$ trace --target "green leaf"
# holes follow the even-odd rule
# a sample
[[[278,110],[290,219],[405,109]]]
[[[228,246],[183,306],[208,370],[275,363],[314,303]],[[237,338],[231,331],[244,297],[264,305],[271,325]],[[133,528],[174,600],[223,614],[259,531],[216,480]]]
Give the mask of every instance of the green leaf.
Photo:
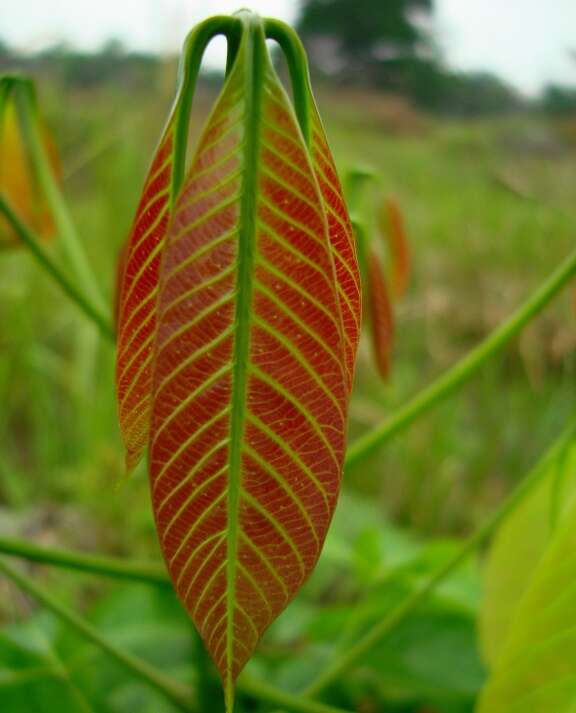
[[[559,521],[563,520],[568,504],[576,486],[576,445],[561,453],[549,466],[538,487],[528,495],[502,525],[490,548],[484,567],[484,596],[479,619],[479,634],[484,658],[491,667],[495,665],[506,641],[510,625],[519,602],[530,583],[536,566],[543,556]]]
[[[323,557],[303,593],[278,620],[266,638],[266,657],[258,658],[259,676],[289,690],[299,690],[307,685],[323,662],[335,660],[414,592],[442,565],[451,559],[459,547],[459,542],[447,541],[427,545],[388,524],[374,504],[346,494],[337,511]],[[468,712],[485,679],[485,673],[477,649],[475,623],[480,591],[480,580],[477,565],[473,561],[446,579],[419,612],[400,624],[385,641],[377,644],[359,658],[357,670],[344,674],[332,684],[335,699],[354,710],[362,700],[368,709],[387,710],[383,705],[428,705],[437,713]]]
[[[482,696],[478,708],[478,713],[574,713],[576,701],[576,502],[573,498],[570,507],[566,509],[544,555],[533,570],[533,575],[519,603],[509,626],[506,643],[496,662],[491,679]],[[570,473],[572,477],[576,463],[571,457]]]
[[[136,710],[140,713],[174,713],[180,709],[161,694],[135,678],[133,674],[51,615],[35,614],[23,623],[6,628],[0,635],[0,711],[12,713],[131,713]],[[143,586],[125,587],[104,598],[89,613],[87,618],[98,631],[110,641],[146,661],[158,669],[188,684],[194,678],[193,632],[173,593]]]
[[[48,617],[35,617],[22,625],[14,627],[7,627],[0,635],[0,710],[14,713],[95,713],[96,709],[88,701],[72,680],[69,673],[56,652],[53,645],[54,628],[52,619]]]

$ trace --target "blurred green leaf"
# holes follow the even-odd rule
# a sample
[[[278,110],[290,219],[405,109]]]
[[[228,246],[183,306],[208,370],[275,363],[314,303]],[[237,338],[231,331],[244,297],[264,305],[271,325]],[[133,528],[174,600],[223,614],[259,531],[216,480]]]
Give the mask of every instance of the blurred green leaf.
[[[177,708],[148,686],[136,680],[123,668],[93,646],[87,643],[68,627],[62,626],[51,617],[43,614],[33,616],[24,624],[13,627],[0,638],[0,711],[8,713],[170,713],[175,713]],[[173,593],[144,586],[122,587],[103,600],[88,614],[87,619],[112,642],[130,651],[171,676],[191,684],[194,673],[194,633]]]
[[[479,702],[478,713],[573,713],[576,699],[576,502],[573,502],[552,538],[544,556],[535,568],[534,574],[518,606],[509,628],[506,644],[496,663],[492,676]]]
[[[531,492],[501,527],[489,551],[484,568],[484,595],[479,618],[479,633],[482,652],[487,663],[492,667],[496,666],[507,639],[509,629],[522,596],[530,584],[536,567],[541,560],[554,533],[556,525],[563,520],[576,484],[576,444],[568,449],[553,463],[537,488]]]
[[[54,649],[51,639],[53,635],[53,622],[45,617],[36,617],[19,626],[8,628],[0,633],[0,698],[2,710],[11,713],[91,713],[95,713],[98,709],[88,702],[83,693],[79,690]]]

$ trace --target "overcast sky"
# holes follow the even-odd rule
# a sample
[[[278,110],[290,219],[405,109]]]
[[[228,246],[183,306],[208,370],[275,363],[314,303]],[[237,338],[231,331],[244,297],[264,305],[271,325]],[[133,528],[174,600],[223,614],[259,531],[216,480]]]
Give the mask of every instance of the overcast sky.
[[[440,42],[448,62],[456,68],[493,70],[526,92],[535,93],[546,81],[558,81],[576,84],[576,57],[570,59],[570,49],[576,51],[576,0],[436,0],[436,23]],[[121,39],[128,47],[152,50],[167,50],[179,47],[190,25],[212,14],[232,12],[242,5],[242,0],[95,0],[0,0],[0,37],[17,47],[34,50],[62,41],[84,48],[96,48],[111,37]],[[246,0],[245,4],[256,11],[288,21],[295,20],[299,0]],[[222,49],[215,46],[211,53],[212,62],[222,61]]]

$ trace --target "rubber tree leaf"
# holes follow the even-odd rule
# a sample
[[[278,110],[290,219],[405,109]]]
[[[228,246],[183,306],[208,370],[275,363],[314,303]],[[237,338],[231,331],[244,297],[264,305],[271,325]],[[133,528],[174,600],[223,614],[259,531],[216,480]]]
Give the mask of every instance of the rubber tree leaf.
[[[349,387],[351,390],[357,349],[360,335],[361,311],[361,283],[354,234],[344,199],[343,192],[333,158],[330,151],[320,116],[316,108],[310,86],[308,84],[308,100],[312,114],[311,129],[312,161],[323,199],[327,217],[329,234],[333,252],[338,286],[338,294],[344,329],[346,360]]]
[[[343,321],[348,385],[351,391],[358,343],[360,337],[362,290],[355,238],[342,187],[312,90],[305,51],[297,35],[282,23],[267,19],[265,23],[267,36],[277,41],[284,52],[292,80],[295,108],[304,139],[310,151],[312,166],[320,189],[328,224],[328,230],[336,272],[338,298]]]
[[[33,116],[24,116],[24,112],[28,110],[28,103],[24,101],[23,92],[33,92],[31,83],[25,79],[7,75],[0,78],[0,193],[4,194],[16,211],[20,219],[34,232],[44,238],[52,238],[55,233],[55,223],[45,194],[42,190],[33,166],[31,154],[23,127],[23,122],[27,120],[37,122],[39,133],[55,176],[59,179],[61,174],[60,165],[54,142],[46,126],[36,110]],[[23,244],[5,219],[0,217],[0,248],[17,247]]]
[[[496,666],[508,638],[509,630],[519,603],[533,577],[535,568],[544,555],[557,527],[565,519],[566,511],[576,488],[576,445],[563,451],[550,465],[539,486],[527,496],[501,526],[487,554],[483,569],[484,592],[479,619],[479,634],[483,656],[491,668]]]
[[[147,447],[150,417],[153,345],[156,329],[156,307],[160,264],[171,213],[182,178],[186,147],[186,138],[192,93],[197,77],[203,52],[210,38],[220,29],[224,19],[217,17],[199,25],[189,36],[184,49],[177,95],[147,176],[128,240],[120,252],[118,264],[118,280],[115,312],[118,329],[116,373],[118,408],[121,431],[126,451],[126,466],[128,471],[132,471],[141,459]]]
[[[137,465],[146,448],[149,427],[150,409],[152,351],[156,325],[156,303],[161,252],[168,228],[174,159],[174,117],[168,123],[149,171],[133,225],[129,242],[122,250],[120,257],[119,272],[122,276],[117,301],[118,344],[117,349],[116,374],[119,418],[126,451],[126,468],[130,471]]]
[[[269,625],[296,594],[315,566],[336,504],[343,466],[347,412],[360,319],[358,268],[348,218],[332,159],[312,103],[306,104],[305,119],[296,112],[274,70],[266,45],[266,23],[244,10],[216,29],[228,37],[229,57],[227,77],[182,180],[174,173],[157,188],[150,187],[168,164],[183,166],[182,147],[166,148],[186,132],[180,127],[190,101],[184,91],[165,133],[147,183],[132,238],[134,256],[150,231],[149,201],[160,201],[155,214],[158,234],[132,267],[129,252],[120,279],[119,401],[129,465],[133,465],[148,447],[153,509],[163,554],[179,597],[195,623],[221,675],[229,710],[232,706],[234,681]]]

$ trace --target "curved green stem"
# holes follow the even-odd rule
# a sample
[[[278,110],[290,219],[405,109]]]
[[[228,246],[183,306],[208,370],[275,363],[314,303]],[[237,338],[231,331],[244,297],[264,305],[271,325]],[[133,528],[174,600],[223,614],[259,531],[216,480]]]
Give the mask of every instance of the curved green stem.
[[[54,262],[41,245],[41,241],[22,223],[5,197],[0,194],[0,212],[8,221],[20,239],[29,249],[38,262],[72,300],[99,328],[104,335],[112,341],[116,340],[113,327],[100,312],[75,286]]]
[[[345,710],[318,702],[312,701],[302,697],[298,697],[293,694],[286,693],[263,682],[255,679],[244,674],[240,678],[237,685],[238,691],[248,696],[268,703],[274,706],[279,706],[286,710],[292,711],[295,713],[347,713]]]
[[[355,467],[392,437],[410,425],[420,416],[445,399],[474,376],[481,367],[528,324],[563,288],[576,274],[576,250],[563,262],[533,295],[496,330],[437,380],[397,411],[394,415],[354,442],[347,451],[345,467],[349,470]]]
[[[162,586],[171,587],[171,583],[163,566],[152,563],[142,563],[115,558],[97,556],[85,553],[68,551],[43,547],[15,538],[0,537],[0,552],[6,555],[15,556],[39,563],[101,575]]]
[[[310,100],[312,93],[307,56],[303,46],[297,34],[289,25],[272,18],[265,18],[264,23],[264,29],[266,37],[278,43],[285,56],[291,80],[295,111],[305,142],[309,146],[311,142],[311,123]]]
[[[224,35],[230,44],[234,45],[234,30],[237,24],[235,18],[227,16],[214,16],[195,26],[186,38],[181,63],[179,67],[179,76],[177,94],[170,117],[177,113],[177,121],[175,130],[173,178],[171,188],[171,203],[176,199],[184,177],[189,128],[189,123],[194,91],[200,70],[203,56],[208,45],[215,36]]]
[[[376,626],[323,671],[312,684],[305,689],[303,695],[311,697],[316,695],[331,684],[365,654],[379,643],[422,603],[436,587],[441,582],[475,551],[478,546],[487,540],[501,523],[518,505],[548,471],[549,465],[562,455],[566,446],[576,435],[576,416],[572,416],[566,428],[517,488],[480,529],[469,538],[453,557],[437,569],[435,573],[401,602]]]
[[[105,638],[90,624],[41,588],[28,577],[0,558],[0,570],[21,589],[41,604],[50,610],[58,617],[136,676],[147,683],[169,699],[182,711],[195,711],[192,701],[192,695],[188,688],[164,675],[142,660],[128,652],[119,648]]]

